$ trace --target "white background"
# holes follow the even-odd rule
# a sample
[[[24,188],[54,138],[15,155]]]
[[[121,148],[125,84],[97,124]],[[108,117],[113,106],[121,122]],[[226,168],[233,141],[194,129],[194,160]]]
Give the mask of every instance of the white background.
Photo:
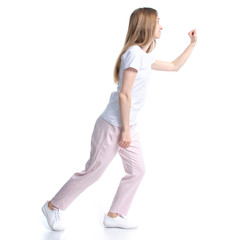
[[[8,239],[18,238],[47,240],[54,239],[164,239],[239,239],[240,215],[240,149],[240,123],[239,25],[240,21],[237,2],[233,0],[223,1],[219,0],[117,1],[110,0],[94,1],[9,1],[2,0],[0,4],[0,149],[1,171],[0,177],[1,191],[1,235]],[[163,29],[161,37],[153,54],[160,60],[171,61],[180,55],[189,43],[188,32],[194,28],[198,30],[198,42],[186,64],[177,72],[153,72],[146,102],[138,118],[138,130],[143,148],[147,172],[135,198],[129,213],[129,219],[137,220],[140,228],[130,231],[103,228],[102,221],[104,213],[108,211],[120,179],[124,174],[120,157],[116,157],[100,180],[78,197],[65,213],[70,227],[63,233],[56,233],[49,230],[41,210],[42,205],[55,194],[74,172],[83,170],[90,153],[90,142],[94,123],[106,106],[112,91],[117,90],[112,78],[115,61],[123,45],[131,12],[137,8],[146,6],[157,9]]]

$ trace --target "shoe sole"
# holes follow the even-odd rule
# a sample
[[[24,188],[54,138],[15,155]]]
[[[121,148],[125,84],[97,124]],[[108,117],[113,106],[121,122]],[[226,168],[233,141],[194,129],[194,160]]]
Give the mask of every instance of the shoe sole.
[[[129,230],[136,229],[139,227],[123,227],[117,226],[111,225],[113,226],[107,225],[104,224],[104,227],[107,228],[116,228]]]
[[[110,223],[106,220],[104,220],[103,224],[105,228],[117,228],[129,230],[138,228],[138,226],[130,227],[126,227],[118,225],[111,223]]]

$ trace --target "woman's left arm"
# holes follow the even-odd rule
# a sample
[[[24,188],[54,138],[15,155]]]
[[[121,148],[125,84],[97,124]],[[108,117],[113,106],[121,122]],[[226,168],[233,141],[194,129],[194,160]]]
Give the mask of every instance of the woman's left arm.
[[[196,44],[197,40],[197,31],[195,30],[193,30],[188,33],[188,34],[191,40],[190,44],[189,45],[180,56],[173,61],[171,62],[165,62],[158,60],[155,61],[151,66],[151,67],[153,70],[164,71],[178,71],[185,63],[189,57],[192,52],[193,49]]]

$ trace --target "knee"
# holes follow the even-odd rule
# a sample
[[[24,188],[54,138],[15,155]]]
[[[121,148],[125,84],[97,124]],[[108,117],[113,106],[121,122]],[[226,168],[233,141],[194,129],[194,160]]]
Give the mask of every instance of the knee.
[[[145,166],[143,165],[139,166],[135,169],[135,170],[133,174],[134,176],[135,177],[139,179],[142,179],[145,174]]]

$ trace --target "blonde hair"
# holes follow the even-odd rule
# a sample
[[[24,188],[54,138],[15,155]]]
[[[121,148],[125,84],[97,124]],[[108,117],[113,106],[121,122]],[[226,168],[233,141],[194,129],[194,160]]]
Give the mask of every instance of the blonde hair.
[[[148,53],[152,51],[156,45],[156,41],[157,40],[153,39],[155,26],[156,24],[156,19],[158,15],[157,11],[155,9],[149,8],[138,8],[131,14],[129,22],[128,30],[125,41],[124,46],[120,54],[117,59],[114,70],[114,83],[118,85],[119,77],[119,73],[121,61],[121,57],[126,51],[129,47],[134,45],[143,46],[147,44],[151,41],[153,41],[152,42],[146,52]]]

